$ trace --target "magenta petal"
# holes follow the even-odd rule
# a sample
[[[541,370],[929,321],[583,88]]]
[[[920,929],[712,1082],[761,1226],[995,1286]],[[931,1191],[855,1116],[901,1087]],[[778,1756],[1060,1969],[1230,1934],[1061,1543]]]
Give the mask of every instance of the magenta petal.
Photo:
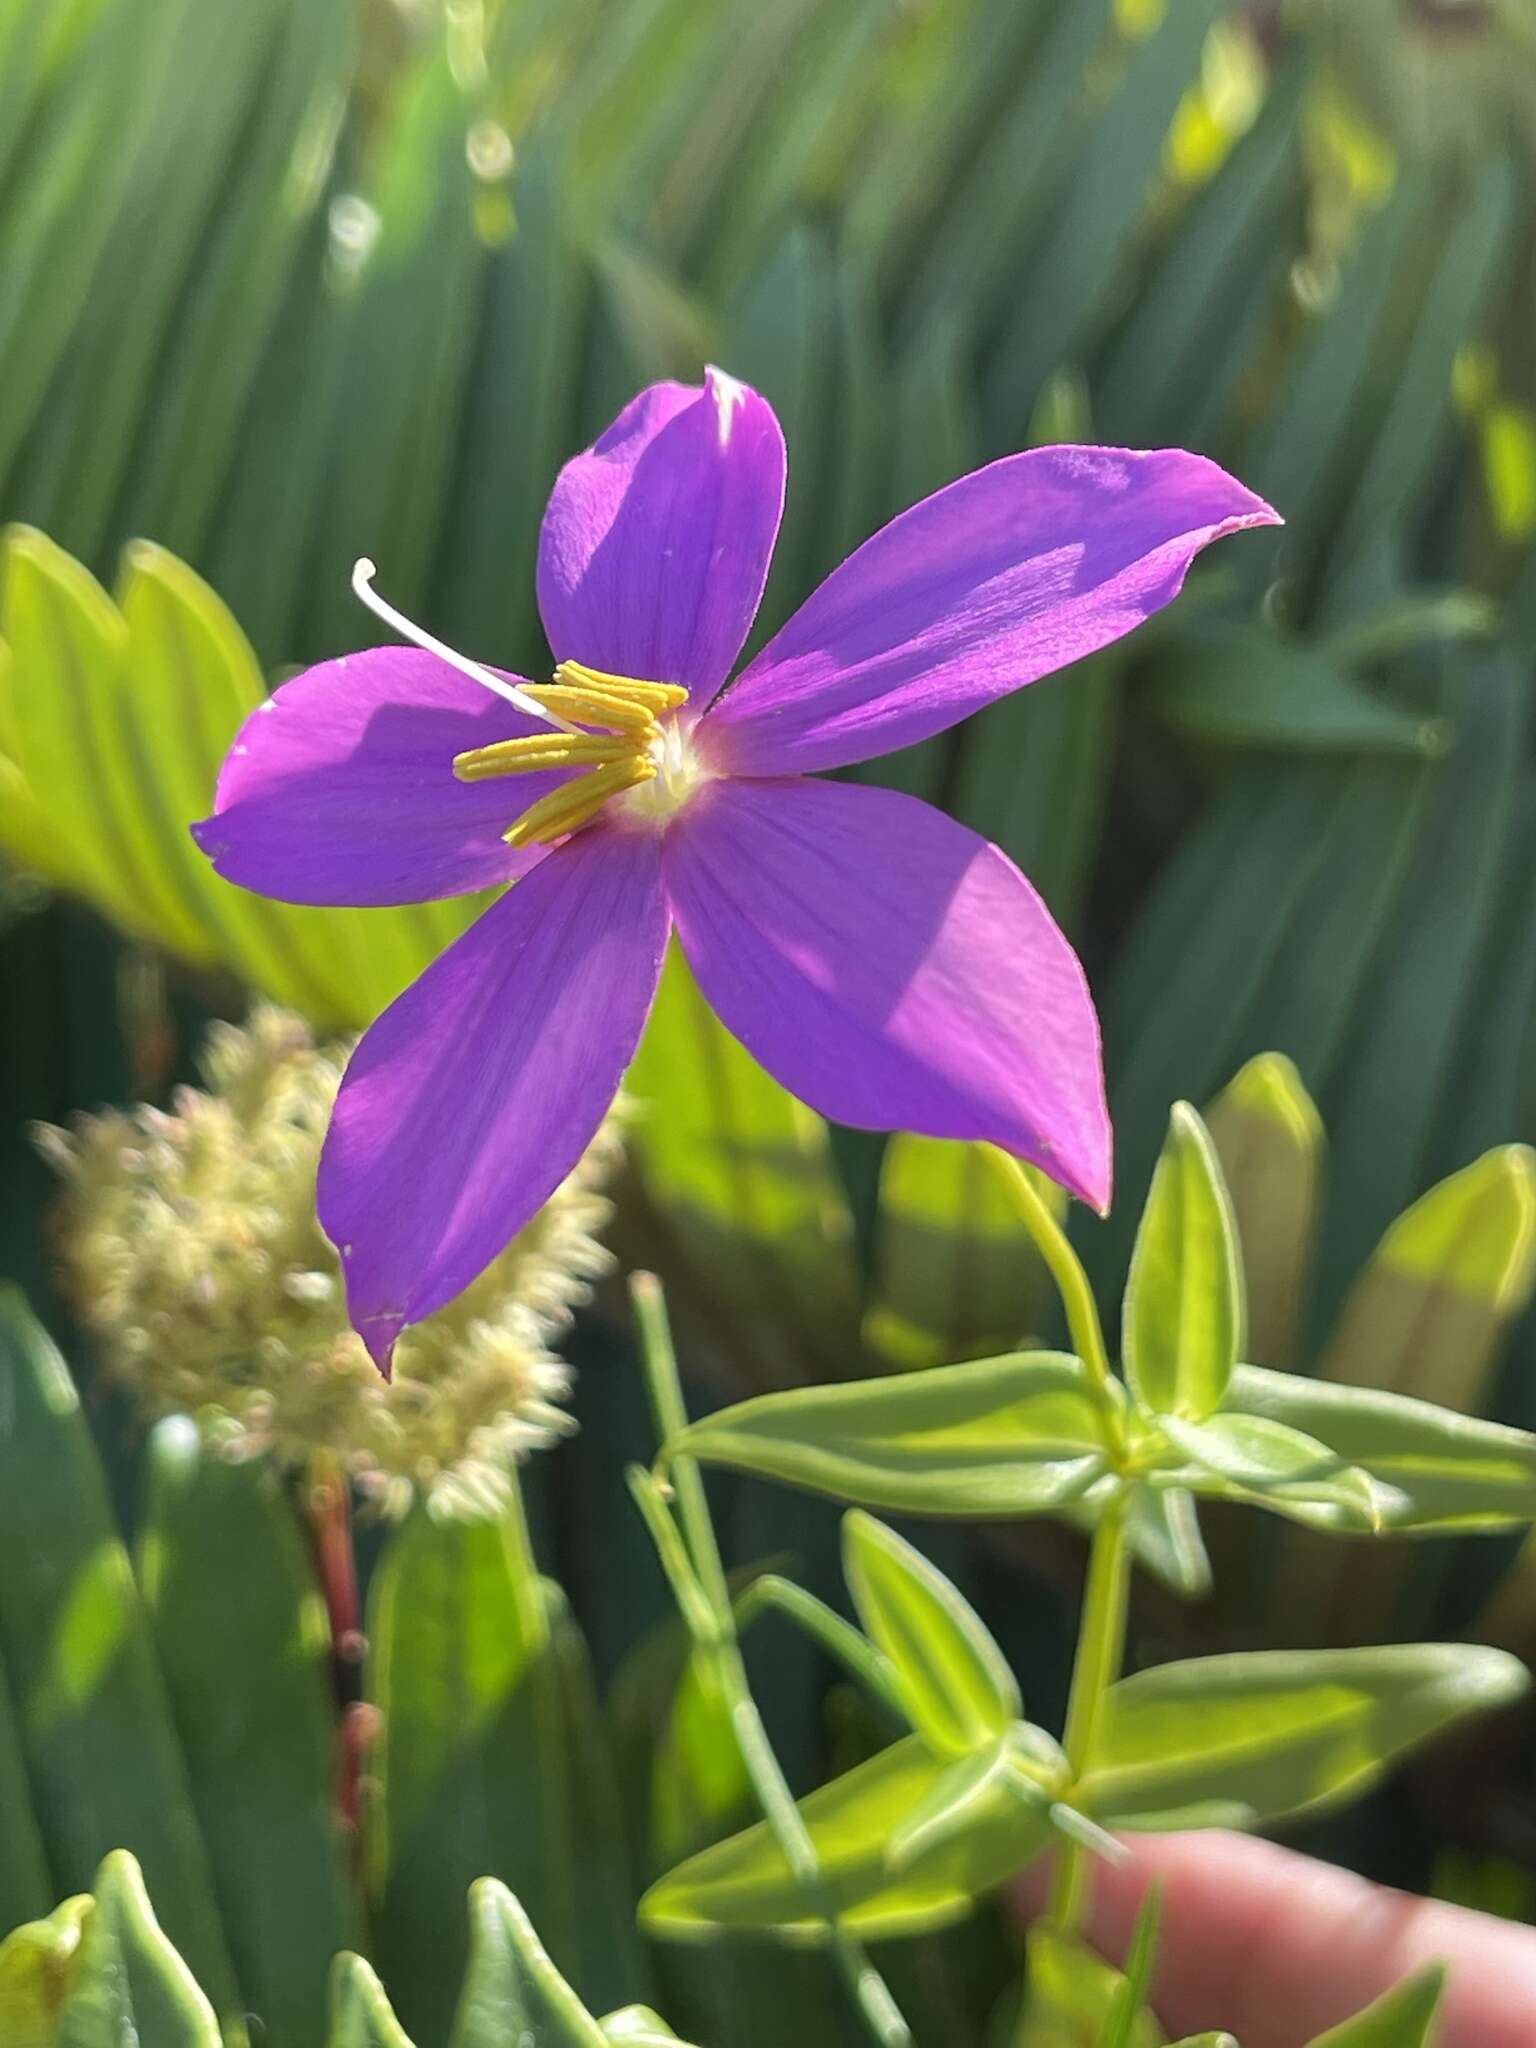
[[[657,982],[668,929],[656,837],[597,827],[568,841],[491,908],[385,1012],[364,1036],[347,1067],[318,1171],[318,1215],[341,1254],[353,1322],[383,1370],[400,1330],[456,1297],[504,1248],[571,1171],[606,1113],[639,1039]]]
[[[785,476],[785,443],[772,409],[758,394],[712,368],[704,388],[654,384],[630,403],[595,444],[566,465],[555,484],[541,529],[537,597],[555,659],[573,659],[614,673],[684,685],[700,709],[718,692],[740,651],[760,601],[782,512]]]
[[[281,686],[241,727],[219,777],[214,815],[191,828],[199,845],[225,878],[270,897],[298,903],[365,906],[429,901],[505,882],[537,863],[543,847],[513,852],[501,836],[519,814],[572,771],[466,784],[453,776],[454,755],[501,739],[549,729],[428,652],[390,646],[343,657],[310,669]]]
[[[1005,458],[946,487],[893,520],[840,565],[758,655],[707,723],[708,744],[729,772],[762,776],[827,769],[890,751],[943,730],[994,699],[1084,657],[1130,631],[1177,595],[1192,559],[1212,541],[1242,528],[1278,522],[1271,509],[1208,459],[1185,453],[1052,447]]]
[[[915,798],[869,787],[792,779],[710,785],[678,820],[667,841],[663,875],[682,944],[704,993],[732,1032],[787,1088],[825,1116],[848,1125],[991,1141],[1036,1164],[1097,1209],[1109,1202],[1111,1151],[1095,1011],[1079,962],[1029,883],[998,849]]]

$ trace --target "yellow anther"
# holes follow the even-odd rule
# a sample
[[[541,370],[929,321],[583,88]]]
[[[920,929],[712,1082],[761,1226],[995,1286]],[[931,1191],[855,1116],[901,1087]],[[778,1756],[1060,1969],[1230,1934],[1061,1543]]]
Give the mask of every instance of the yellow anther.
[[[539,799],[502,837],[513,848],[552,841],[588,822],[611,796],[655,778],[657,770],[653,761],[646,755],[636,755],[593,770]]]
[[[630,701],[598,691],[551,684],[528,686],[528,693],[543,707],[565,718],[635,736],[649,735],[655,725],[649,710]]]
[[[649,710],[654,714],[677,708],[687,701],[688,691],[680,686],[611,674],[575,661],[565,661],[555,671],[555,682],[607,695],[611,694]]]
[[[498,742],[457,755],[453,763],[455,777],[466,782],[574,766],[594,766],[632,757],[636,745],[633,739],[553,731]]]

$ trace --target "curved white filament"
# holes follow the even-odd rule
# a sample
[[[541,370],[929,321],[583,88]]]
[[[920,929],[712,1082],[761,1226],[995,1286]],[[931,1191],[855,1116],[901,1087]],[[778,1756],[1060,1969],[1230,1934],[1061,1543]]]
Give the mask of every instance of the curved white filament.
[[[551,711],[511,683],[459,653],[416,624],[382,598],[372,586],[377,567],[369,558],[358,558],[352,573],[352,589],[361,602],[405,639],[446,662],[467,677],[505,699],[527,715],[566,732],[577,733],[581,729]]]

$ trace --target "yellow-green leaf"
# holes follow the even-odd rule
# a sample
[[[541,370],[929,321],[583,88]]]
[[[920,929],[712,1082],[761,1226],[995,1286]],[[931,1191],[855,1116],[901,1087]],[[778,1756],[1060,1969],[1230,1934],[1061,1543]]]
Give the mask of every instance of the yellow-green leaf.
[[[1428,1644],[1365,1650],[1236,1653],[1154,1667],[1111,1688],[1093,1752],[1072,1798],[1108,1826],[1156,1829],[1266,1823],[1344,1798],[1366,1787],[1398,1755],[1459,1716],[1516,1700],[1531,1683],[1524,1665],[1504,1652],[1470,1644]]]
[[[1185,1102],[1172,1110],[1168,1135],[1156,1167],[1134,1247],[1125,1296],[1122,1336],[1126,1377],[1137,1399],[1149,1410],[1199,1420],[1217,1408],[1243,1344],[1242,1278],[1230,1205],[1210,1137],[1197,1113]]]
[[[1326,1138],[1322,1120],[1292,1061],[1271,1051],[1249,1061],[1207,1109],[1206,1122],[1229,1193],[1244,1274],[1248,1326],[1247,1355],[1271,1366],[1285,1369],[1294,1363],[1299,1321],[1307,1297]]]
[[[1050,1511],[1084,1492],[1107,1469],[1097,1408],[1085,1386],[1083,1366],[1075,1357],[1054,1353],[1025,1353],[886,1378],[796,1389],[758,1397],[698,1420],[669,1446],[709,1463],[742,1470],[879,1510],[973,1517],[1025,1515]]]
[[[843,1519],[844,1572],[865,1631],[893,1665],[905,1707],[918,1733],[940,1754],[960,1757],[996,1744],[1023,1710],[1015,1679],[989,1631],[950,1581],[910,1543],[869,1515],[854,1510]]]
[[[1051,1831],[1043,1801],[1024,1802],[1005,1781],[959,1835],[943,1840],[893,1875],[890,1846],[903,1820],[928,1798],[949,1767],[914,1735],[811,1794],[800,1807],[821,1864],[827,1901],[851,1929],[875,1939],[917,1932],[963,1918],[979,1897],[1025,1866],[1045,1846]],[[651,1887],[640,1904],[641,1923],[656,1936],[704,1941],[729,1928],[762,1930],[805,1943],[825,1940],[826,1927],[764,1822],[685,1861]]]

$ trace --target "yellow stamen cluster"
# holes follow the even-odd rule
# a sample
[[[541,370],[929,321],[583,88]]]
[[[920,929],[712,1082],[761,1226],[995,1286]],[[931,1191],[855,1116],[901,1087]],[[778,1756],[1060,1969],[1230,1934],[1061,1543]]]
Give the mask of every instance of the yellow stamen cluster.
[[[524,692],[567,728],[499,742],[457,755],[453,765],[458,779],[471,782],[576,766],[585,771],[529,806],[503,836],[512,847],[552,842],[588,823],[611,797],[656,778],[663,734],[659,719],[687,702],[683,687],[614,675],[569,660],[558,667],[550,685],[522,685]]]

